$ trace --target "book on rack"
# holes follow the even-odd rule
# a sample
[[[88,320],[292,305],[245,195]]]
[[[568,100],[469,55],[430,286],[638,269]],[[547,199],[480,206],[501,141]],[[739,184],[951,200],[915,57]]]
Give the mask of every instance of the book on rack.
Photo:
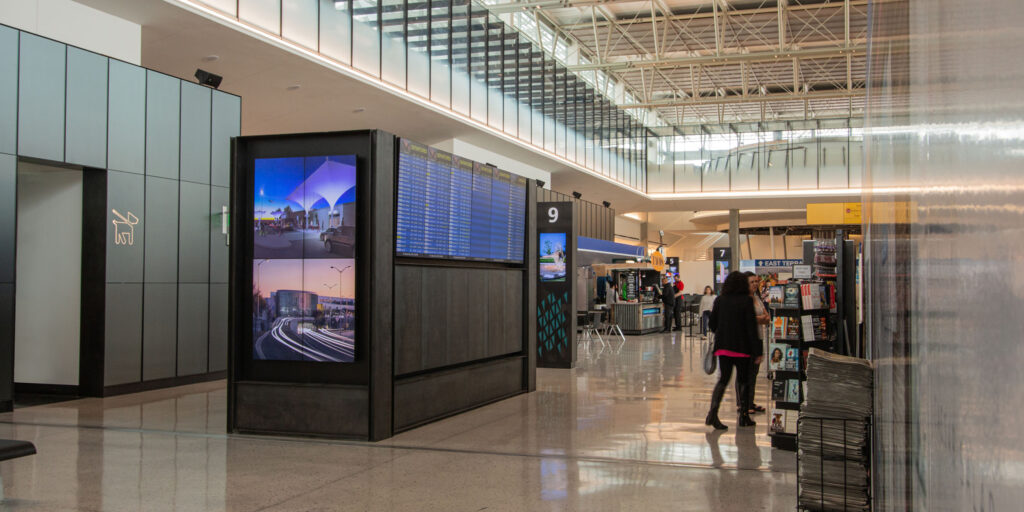
[[[793,403],[800,403],[800,383],[799,379],[790,379],[786,381],[786,399],[785,401]]]
[[[785,431],[787,411],[782,409],[773,409],[771,414],[770,423],[770,431],[773,433],[781,433]]]
[[[791,347],[786,349],[784,365],[784,370],[789,371],[800,371],[800,349],[798,348]]]
[[[780,285],[770,286],[768,289],[768,294],[767,301],[770,308],[778,307],[783,305],[784,299],[784,287]]]
[[[799,415],[799,411],[792,410],[787,412],[784,421],[783,433],[791,434],[797,434],[798,426]]]
[[[791,318],[787,320],[786,325],[785,338],[789,340],[796,341],[800,341],[800,327],[801,325],[797,318]]]
[[[768,359],[770,371],[776,371],[785,370],[785,355],[788,348],[788,345],[784,343],[771,343],[769,347],[769,355]]]
[[[774,401],[787,401],[788,384],[788,380],[772,380],[771,399]]]
[[[814,340],[823,340],[827,338],[827,321],[825,316],[818,316],[814,318],[813,325]]]
[[[773,339],[784,339],[786,336],[786,329],[788,317],[782,316],[776,316],[773,320],[772,326],[773,328]]]
[[[799,308],[801,303],[800,300],[800,283],[787,283],[784,289],[784,307],[791,308]]]
[[[812,315],[802,315],[800,319],[802,328],[802,337],[803,341],[815,341],[814,332],[814,319]]]

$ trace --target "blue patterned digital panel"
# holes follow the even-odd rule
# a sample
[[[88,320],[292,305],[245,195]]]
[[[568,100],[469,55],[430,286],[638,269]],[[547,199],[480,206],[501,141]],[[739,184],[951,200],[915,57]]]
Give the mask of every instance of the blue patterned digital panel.
[[[566,328],[566,319],[564,305],[569,301],[569,292],[565,291],[560,294],[549,292],[538,304],[538,356],[540,360],[549,359],[553,361],[563,360],[562,355],[570,349],[568,335]]]

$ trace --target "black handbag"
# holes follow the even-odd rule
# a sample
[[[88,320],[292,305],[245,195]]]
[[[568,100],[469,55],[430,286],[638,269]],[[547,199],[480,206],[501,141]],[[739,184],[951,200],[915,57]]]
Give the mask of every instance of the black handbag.
[[[714,334],[709,331],[707,339],[702,349],[702,357],[703,369],[706,374],[711,375],[715,373],[717,369],[717,358],[714,354]]]

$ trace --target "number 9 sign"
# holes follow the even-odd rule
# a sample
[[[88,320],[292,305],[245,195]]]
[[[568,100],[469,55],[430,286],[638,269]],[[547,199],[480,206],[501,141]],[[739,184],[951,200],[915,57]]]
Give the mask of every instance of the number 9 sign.
[[[550,207],[548,210],[548,215],[549,223],[556,223],[559,217],[559,212],[557,207]]]

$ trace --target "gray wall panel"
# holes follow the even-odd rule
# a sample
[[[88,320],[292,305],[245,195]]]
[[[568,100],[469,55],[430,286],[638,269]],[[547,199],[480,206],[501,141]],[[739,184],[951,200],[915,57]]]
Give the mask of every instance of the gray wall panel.
[[[27,33],[22,32],[20,39],[19,82],[18,155],[57,161],[64,161],[64,128],[66,45]]]
[[[146,176],[145,204],[146,235],[145,244],[145,282],[175,283],[178,279],[178,232],[179,182],[175,180]]]
[[[505,338],[503,316],[507,314],[505,307],[505,297],[508,291],[504,289],[505,283],[504,271],[494,270],[486,272],[486,285],[483,291],[487,296],[487,318],[488,316],[486,355],[489,357],[503,354]]]
[[[14,308],[15,296],[14,283],[0,283],[0,354],[4,354],[8,361],[13,361],[14,345]],[[7,400],[13,400],[13,365],[7,364],[0,368],[0,401]]]
[[[208,283],[209,278],[210,208],[210,186],[181,181],[180,185],[179,232],[179,270],[178,277],[180,283]]]
[[[447,364],[447,344],[448,332],[445,320],[447,315],[447,303],[450,296],[448,285],[448,277],[458,270],[439,267],[424,267],[423,272],[423,278],[421,282],[423,293],[422,307],[423,311],[421,326],[422,338],[422,360],[424,369],[436,368]]]
[[[179,179],[179,146],[180,100],[181,80],[153,71],[146,71],[146,115],[145,150],[146,174],[175,179]]]
[[[523,275],[522,271],[508,270],[505,274],[505,281],[504,290],[506,291],[505,314],[501,317],[503,322],[503,330],[505,335],[503,341],[504,353],[515,353],[523,350]]]
[[[419,285],[422,278],[422,267],[404,266],[395,266],[395,323],[394,343],[395,347],[395,374],[401,374],[416,371],[422,369],[421,327],[423,320],[421,308],[422,300],[422,289]]]
[[[146,102],[146,70],[115,60],[109,60],[108,121],[108,139],[107,143],[108,159],[107,165],[109,169],[142,174],[145,170]]]
[[[471,297],[468,274],[463,269],[450,269],[447,277],[449,293],[445,302],[446,308],[446,324],[448,331],[446,338],[447,348],[447,364],[456,364],[470,360],[469,355],[469,344],[478,342],[478,339],[472,339],[467,332],[468,319],[466,313],[470,301],[475,299],[475,294]]]
[[[106,285],[106,293],[104,365],[104,385],[108,386],[136,382],[142,379],[142,363],[143,285],[138,283],[122,284],[118,283]]]
[[[236,389],[236,426],[239,430],[269,433],[295,433],[303,435],[316,435],[367,438],[369,431],[369,400],[368,391],[365,387],[258,383],[238,383]]]
[[[404,429],[495,400],[523,392],[523,357],[513,357],[478,365],[396,381],[394,389],[394,423],[396,431]]]
[[[0,153],[0,283],[10,283],[14,281],[15,267],[16,220],[16,190],[17,160],[14,155]]]
[[[227,370],[228,348],[228,307],[229,293],[227,284],[210,284],[209,320],[209,344],[208,367],[211,372]]]
[[[18,31],[0,25],[0,153],[14,154],[16,150],[18,64]]]
[[[214,91],[212,99],[211,164],[211,184],[219,186],[230,187],[230,138],[240,136],[241,110],[241,98],[218,91]]]
[[[197,84],[181,82],[180,158],[180,179],[201,183],[210,184],[211,115],[211,89]]]
[[[483,359],[487,354],[488,305],[486,288],[487,284],[486,277],[488,271],[480,269],[470,269],[465,271],[468,277],[468,286],[465,293],[472,295],[473,300],[469,301],[466,311],[466,336],[468,341],[467,360]]]
[[[70,163],[99,168],[106,168],[107,100],[107,86],[108,58],[73,47],[67,47],[67,70],[66,135],[66,153],[65,160]]]
[[[176,363],[177,321],[177,283],[163,284],[147,283],[144,287],[143,357],[143,380],[147,381],[175,376]]]
[[[230,192],[228,188],[213,186],[211,190],[210,209],[211,214],[210,235],[210,283],[228,283],[229,251],[226,235],[222,233],[222,206],[230,206]]]
[[[107,236],[107,261],[106,272],[107,282],[143,282],[143,250],[145,239],[144,190],[144,176],[114,171],[108,171]],[[130,221],[136,221],[134,225],[120,224],[114,225],[115,218],[120,223],[121,219],[114,214],[115,210]]]
[[[179,284],[178,305],[178,317],[177,376],[183,376],[207,373],[208,339],[208,317],[209,285],[205,283],[199,284],[184,284]]]

